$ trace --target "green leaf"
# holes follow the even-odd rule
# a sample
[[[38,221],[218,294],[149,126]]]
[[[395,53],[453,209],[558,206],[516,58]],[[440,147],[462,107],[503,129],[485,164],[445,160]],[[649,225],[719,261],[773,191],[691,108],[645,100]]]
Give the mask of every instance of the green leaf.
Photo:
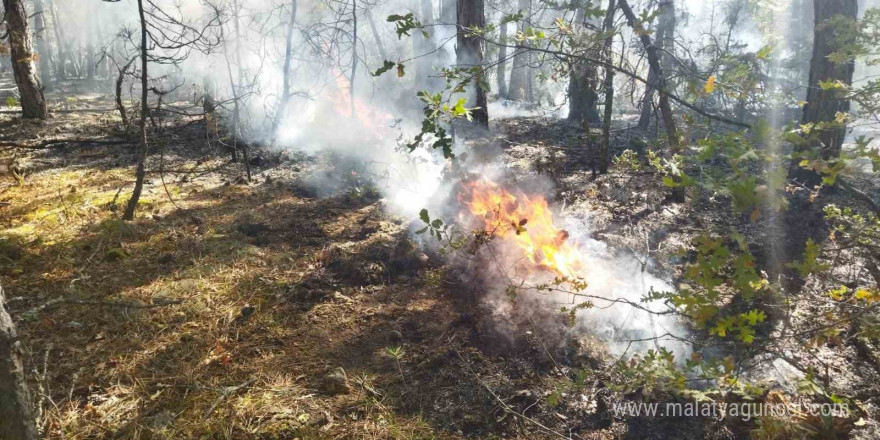
[[[381,67],[375,71],[372,75],[372,76],[377,77],[387,72],[393,68],[395,68],[394,67],[396,63],[392,61],[385,60],[382,67]],[[398,68],[400,72],[401,67],[398,67]],[[397,66],[401,66],[403,65],[399,65]]]
[[[426,224],[430,224],[430,218],[427,209],[422,209],[419,214],[420,219]]]

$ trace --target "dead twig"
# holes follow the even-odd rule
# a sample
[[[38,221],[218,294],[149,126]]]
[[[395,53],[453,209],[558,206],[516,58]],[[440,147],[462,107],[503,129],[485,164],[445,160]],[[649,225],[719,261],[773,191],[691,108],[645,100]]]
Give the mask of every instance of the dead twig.
[[[204,414],[204,418],[210,416],[222,402],[232,395],[256,382],[255,377],[239,385],[224,388],[221,392],[221,395]]]
[[[564,435],[519,412],[516,411],[512,408],[502,399],[474,372],[470,368],[467,363],[458,350],[454,350],[456,354],[461,361],[465,368],[480,384],[499,404],[504,411],[534,425],[545,432],[556,436],[563,439],[571,440],[571,437]]]

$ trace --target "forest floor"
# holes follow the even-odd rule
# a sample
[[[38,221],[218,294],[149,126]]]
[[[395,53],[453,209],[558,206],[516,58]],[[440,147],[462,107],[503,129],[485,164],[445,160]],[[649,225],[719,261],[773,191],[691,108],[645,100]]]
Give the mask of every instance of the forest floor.
[[[133,178],[134,146],[120,130],[118,114],[107,111],[58,113],[44,123],[23,121],[11,115],[0,116],[0,276],[24,343],[42,430],[52,439],[147,438],[311,439],[316,438],[624,438],[742,438],[755,424],[707,418],[620,417],[608,408],[615,399],[638,401],[639,396],[614,396],[603,384],[614,379],[613,359],[590,337],[549,348],[539,333],[525,327],[512,344],[501,344],[482,311],[449,276],[441,258],[420,250],[409,234],[410,219],[387,214],[381,198],[367,185],[353,184],[322,198],[305,183],[310,174],[346,171],[331,154],[264,153],[254,163],[254,181],[243,180],[244,168],[205,143],[205,126],[200,117],[168,120],[160,154],[151,155],[147,183],[134,223],[119,220]],[[511,118],[493,128],[512,168],[546,176],[558,186],[558,202],[573,212],[588,213],[593,237],[630,252],[653,257],[662,272],[677,250],[703,231],[751,224],[747,217],[733,216],[722,202],[705,201],[681,206],[662,204],[665,190],[654,178],[613,173],[594,180],[578,148],[583,142],[578,130],[544,118]],[[547,402],[562,377],[585,365],[591,372],[582,390],[554,406]],[[878,393],[877,374],[852,356],[848,386]],[[63,109],[113,108],[105,96],[82,93],[57,105]],[[877,428],[875,415],[855,435],[870,438]],[[626,145],[626,131],[619,132],[617,143]]]

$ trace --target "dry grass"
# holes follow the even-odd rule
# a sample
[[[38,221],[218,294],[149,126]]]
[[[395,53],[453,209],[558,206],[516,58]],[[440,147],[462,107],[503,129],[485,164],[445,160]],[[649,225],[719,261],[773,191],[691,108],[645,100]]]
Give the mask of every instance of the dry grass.
[[[401,227],[383,217],[375,202],[339,197],[319,200],[299,197],[290,184],[290,171],[277,171],[275,184],[229,185],[222,174],[210,173],[183,183],[167,175],[165,187],[152,175],[134,223],[120,222],[117,207],[124,206],[131,168],[90,162],[88,157],[125,156],[119,147],[64,152],[64,161],[36,168],[21,181],[3,178],[0,213],[0,272],[27,349],[41,411],[40,424],[49,439],[121,438],[449,438],[414,414],[398,414],[384,396],[373,396],[352,382],[352,393],[334,396],[322,392],[321,382],[325,372],[342,365],[350,377],[369,377],[370,390],[397,385],[397,371],[382,354],[389,323],[374,317],[398,317],[434,306],[434,299],[415,300],[417,287],[383,283],[367,285],[339,281],[326,270],[337,248],[353,255],[376,243],[393,243]],[[222,165],[177,159],[174,168]],[[267,230],[249,236],[239,226],[258,223]],[[22,162],[23,154],[7,150],[2,160]],[[27,158],[37,162],[58,151],[39,151]],[[302,287],[304,280],[318,280],[317,286]]]

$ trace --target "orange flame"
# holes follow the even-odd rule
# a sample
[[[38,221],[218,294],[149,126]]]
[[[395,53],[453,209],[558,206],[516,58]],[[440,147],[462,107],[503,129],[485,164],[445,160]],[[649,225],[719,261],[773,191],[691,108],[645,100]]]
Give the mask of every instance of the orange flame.
[[[539,195],[515,195],[493,182],[485,179],[467,183],[459,196],[460,202],[467,207],[470,215],[479,221],[485,233],[515,244],[532,264],[551,270],[568,277],[580,277],[585,265],[576,244],[568,241],[569,235],[567,231],[559,228],[554,224],[553,215],[545,198]]]

